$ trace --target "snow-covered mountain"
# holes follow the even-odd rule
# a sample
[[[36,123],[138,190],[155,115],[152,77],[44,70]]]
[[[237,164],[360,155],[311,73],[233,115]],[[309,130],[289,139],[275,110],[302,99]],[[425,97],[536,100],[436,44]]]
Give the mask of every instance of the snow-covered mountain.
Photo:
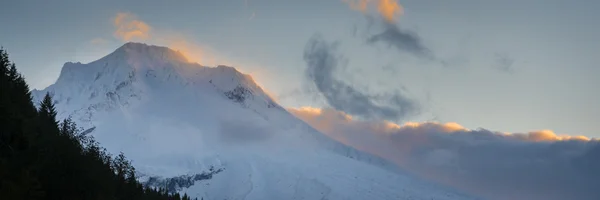
[[[53,95],[60,118],[70,117],[91,134],[111,153],[124,152],[141,174],[140,180],[151,186],[165,186],[173,191],[184,192],[194,197],[211,199],[472,199],[451,189],[442,187],[406,174],[385,160],[357,150],[329,138],[306,124],[289,113],[266,94],[250,77],[229,66],[206,67],[187,61],[181,53],[168,48],[136,43],[127,43],[109,55],[88,64],[66,62],[56,83],[40,91],[31,91],[35,102],[39,102],[48,91]]]

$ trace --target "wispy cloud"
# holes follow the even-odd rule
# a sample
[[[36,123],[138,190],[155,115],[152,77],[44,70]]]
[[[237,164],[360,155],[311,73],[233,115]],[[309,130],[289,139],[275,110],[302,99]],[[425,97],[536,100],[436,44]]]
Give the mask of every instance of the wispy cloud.
[[[206,45],[202,45],[179,31],[167,30],[158,28],[154,28],[148,23],[139,19],[136,15],[128,12],[123,12],[121,13],[117,13],[112,20],[115,28],[113,36],[122,41],[126,42],[131,41],[146,42],[158,45],[164,45],[181,53],[191,62],[195,62],[206,65],[212,66],[216,66],[220,64],[228,65],[232,65],[233,63],[221,56],[214,50]],[[105,42],[100,38],[92,40],[92,43],[98,43]]]
[[[185,56],[187,60],[191,62],[203,63],[207,64],[211,62],[210,58],[206,54],[204,49],[198,45],[182,36],[177,35],[173,34],[175,35],[166,36],[165,39],[168,47],[178,51]],[[226,63],[221,63],[224,64]]]
[[[113,35],[117,38],[123,41],[129,41],[138,39],[139,40],[145,40],[150,38],[150,34],[151,28],[148,24],[140,20],[138,20],[136,16],[130,13],[118,13],[114,19],[113,23],[116,29]]]
[[[385,121],[363,121],[355,119],[351,115],[332,109],[301,108],[288,110],[320,131],[339,141],[390,160],[409,171],[432,180],[475,194],[487,199],[600,199],[600,192],[595,188],[600,182],[600,146],[600,140],[580,136],[558,135],[548,130],[525,133],[502,133],[483,129],[469,130],[455,123],[442,124],[433,122],[397,124]]]
[[[408,116],[415,114],[418,110],[418,104],[411,99],[403,95],[399,91],[395,91],[391,94],[377,95],[367,94],[356,89],[351,85],[343,81],[336,78],[336,71],[343,67],[341,62],[346,59],[337,53],[337,49],[338,43],[329,43],[323,39],[320,35],[314,35],[307,43],[304,52],[304,57],[307,67],[305,71],[307,77],[312,82],[327,101],[328,104],[336,109],[341,110],[354,115],[369,119],[374,119],[401,120]]]
[[[417,33],[403,29],[397,25],[397,17],[403,14],[404,8],[395,0],[342,0],[345,2],[353,9],[362,12],[369,20],[369,29],[375,30],[376,33],[370,33],[366,40],[367,43],[372,45],[379,44],[383,44],[404,53],[410,53],[420,58],[428,60],[434,60],[436,59],[433,53],[423,42],[421,38]],[[368,7],[377,6],[377,17],[373,17],[369,12]]]
[[[367,38],[367,43],[372,44],[382,43],[389,47],[394,48],[401,52],[407,52],[412,54],[420,58],[428,60],[434,60],[436,59],[433,53],[429,48],[425,46],[420,37],[417,33],[407,30],[401,29],[398,25],[390,23],[384,23],[383,26],[384,26],[383,31],[378,33],[374,34]]]
[[[514,69],[513,66],[515,62],[515,59],[509,56],[509,54],[505,53],[495,53],[494,55],[494,59],[495,63],[493,64],[494,68],[499,70],[503,72],[510,73],[514,73]]]

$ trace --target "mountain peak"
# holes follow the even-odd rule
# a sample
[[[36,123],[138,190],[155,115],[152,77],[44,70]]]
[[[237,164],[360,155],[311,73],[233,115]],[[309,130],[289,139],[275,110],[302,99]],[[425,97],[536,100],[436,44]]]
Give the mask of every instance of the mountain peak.
[[[181,52],[162,46],[150,45],[143,43],[131,42],[127,42],[112,53],[116,56],[122,56],[128,59],[149,59],[153,61],[163,60],[164,61],[168,61],[183,62],[185,63],[189,62],[185,56]]]
[[[279,107],[249,75],[242,73],[232,66],[220,65],[213,67],[206,67],[196,63],[188,62],[182,53],[165,47],[132,42],[127,42],[110,54],[88,64],[69,62],[65,63],[56,83],[41,91],[33,91],[34,99],[40,99],[45,92],[56,93],[55,100],[59,102],[59,106],[71,107],[75,106],[87,111],[94,112],[99,109],[110,110],[170,93],[192,95],[205,95],[203,91],[215,91],[222,96],[251,109],[258,109]],[[85,113],[85,120],[90,122],[92,114]],[[69,116],[74,113],[64,113]]]
[[[145,43],[137,42],[126,42],[126,43],[122,45],[122,47],[126,47],[141,46],[146,47],[151,46],[155,46],[153,45],[149,45]]]
[[[99,59],[87,64],[85,64],[78,62],[68,62],[64,64],[59,77],[56,83],[65,82],[70,82],[75,79],[90,79],[97,80],[100,76],[107,75],[107,73],[122,75],[127,75],[133,68],[142,69],[149,69],[154,68],[157,66],[168,66],[184,64],[191,64],[181,52],[173,50],[167,47],[150,45],[143,43],[127,42],[111,53]]]
[[[125,50],[143,52],[144,50],[153,49],[163,51],[174,51],[167,47],[162,46],[150,45],[145,43],[135,42],[127,42],[115,50],[116,52],[120,50]]]

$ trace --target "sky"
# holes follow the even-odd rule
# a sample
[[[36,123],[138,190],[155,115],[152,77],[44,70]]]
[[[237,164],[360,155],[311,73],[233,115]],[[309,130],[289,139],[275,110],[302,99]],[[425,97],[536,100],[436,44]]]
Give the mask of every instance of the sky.
[[[600,78],[600,47],[599,0],[527,0],[482,1],[476,0],[262,0],[172,1],[148,0],[84,2],[78,0],[36,1],[8,0],[0,8],[0,43],[7,51],[32,88],[42,89],[56,81],[64,62],[90,62],[105,56],[128,41],[167,46],[180,51],[190,60],[207,66],[230,65],[251,76],[288,111],[330,137],[361,150],[386,158],[412,173],[487,199],[599,199],[600,194],[595,187],[599,184],[600,133],[595,126],[600,120]]]
[[[595,125],[600,119],[599,61],[600,45],[600,26],[597,21],[600,2],[591,0],[566,1],[554,0],[505,1],[447,0],[402,0],[397,7],[379,7],[379,0],[370,1],[363,7],[359,1],[333,0],[282,0],[162,1],[157,0],[85,2],[71,0],[51,1],[20,1],[8,0],[0,9],[0,23],[6,25],[0,31],[0,44],[5,48],[33,88],[42,89],[55,81],[63,64],[69,61],[87,63],[106,55],[128,40],[168,46],[187,52],[190,59],[206,65],[228,64],[250,74],[284,106],[296,108],[307,106],[321,108],[331,107],[363,119],[387,120],[397,123],[420,121],[456,122],[470,129],[483,128],[496,131],[525,133],[530,131],[551,130],[558,134],[600,137]],[[326,54],[335,57],[335,67],[324,68],[312,62]],[[339,99],[345,95],[352,95],[352,102]],[[134,30],[133,36],[122,33]],[[383,0],[390,4],[396,1]]]

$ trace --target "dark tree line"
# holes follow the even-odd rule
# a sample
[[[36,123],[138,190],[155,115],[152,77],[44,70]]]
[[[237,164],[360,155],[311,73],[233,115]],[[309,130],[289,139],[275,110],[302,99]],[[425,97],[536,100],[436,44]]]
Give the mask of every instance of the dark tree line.
[[[56,117],[57,113],[50,95],[46,94],[38,109],[33,104],[29,88],[23,77],[17,70],[15,64],[9,61],[7,52],[0,48],[0,199],[12,200],[31,199],[68,199],[121,200],[152,199],[160,200],[167,199],[190,199],[187,195],[171,194],[162,189],[152,189],[144,187],[136,179],[135,169],[122,153],[117,156],[113,157],[91,137],[81,134],[74,122],[68,119],[58,123]]]

